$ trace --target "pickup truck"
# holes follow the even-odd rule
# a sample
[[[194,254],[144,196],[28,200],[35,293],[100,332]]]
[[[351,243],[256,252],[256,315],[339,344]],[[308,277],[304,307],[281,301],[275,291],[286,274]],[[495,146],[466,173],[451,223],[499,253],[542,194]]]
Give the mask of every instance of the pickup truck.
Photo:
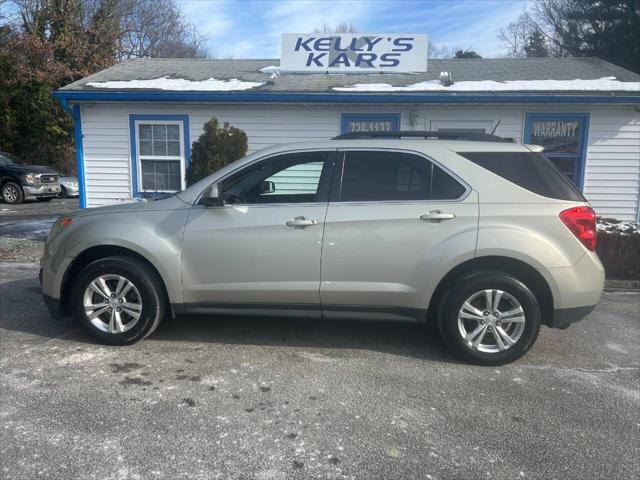
[[[14,204],[22,203],[25,199],[36,199],[39,201],[49,201],[59,195],[61,190],[59,179],[59,173],[52,169],[44,166],[30,165],[24,163],[14,156],[4,152],[0,152],[0,195],[5,203]]]

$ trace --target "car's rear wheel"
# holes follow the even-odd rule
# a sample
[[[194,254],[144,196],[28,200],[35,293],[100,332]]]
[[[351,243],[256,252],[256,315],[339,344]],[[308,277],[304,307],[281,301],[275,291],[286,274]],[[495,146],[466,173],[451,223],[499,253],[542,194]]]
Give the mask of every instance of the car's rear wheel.
[[[540,308],[535,296],[527,286],[513,276],[500,272],[483,272],[458,281],[445,295],[439,317],[439,327],[446,344],[460,358],[471,363],[486,365],[499,365],[511,362],[523,356],[533,345],[539,332],[541,320]]]
[[[10,204],[21,204],[24,200],[24,196],[21,186],[14,182],[7,182],[2,185],[1,190],[1,195],[4,202]]]
[[[115,256],[98,260],[85,267],[80,273],[74,283],[71,294],[71,302],[74,316],[89,335],[98,342],[111,345],[125,345],[134,343],[152,333],[157,327],[164,316],[165,308],[164,291],[161,281],[153,270],[145,262],[129,257]]]

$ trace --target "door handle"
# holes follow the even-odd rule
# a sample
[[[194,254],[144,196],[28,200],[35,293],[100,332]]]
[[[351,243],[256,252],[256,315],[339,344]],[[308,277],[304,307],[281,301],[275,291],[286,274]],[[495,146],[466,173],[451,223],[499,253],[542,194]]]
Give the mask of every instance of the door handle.
[[[445,213],[439,210],[436,210],[420,215],[419,219],[434,222],[439,222],[445,220],[450,220],[455,218],[457,216],[453,213]]]
[[[319,222],[317,220],[309,219],[303,216],[299,216],[289,220],[285,221],[284,224],[287,227],[292,227],[296,228],[297,227],[303,228],[315,225]]]

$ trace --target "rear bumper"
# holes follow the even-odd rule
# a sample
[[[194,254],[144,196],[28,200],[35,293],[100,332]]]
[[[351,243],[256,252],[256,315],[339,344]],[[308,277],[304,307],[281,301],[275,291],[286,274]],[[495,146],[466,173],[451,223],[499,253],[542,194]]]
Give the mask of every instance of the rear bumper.
[[[549,327],[553,328],[564,329],[568,328],[571,324],[581,320],[588,315],[595,309],[596,305],[591,306],[575,307],[571,308],[557,309],[554,310],[553,317],[549,323]]]

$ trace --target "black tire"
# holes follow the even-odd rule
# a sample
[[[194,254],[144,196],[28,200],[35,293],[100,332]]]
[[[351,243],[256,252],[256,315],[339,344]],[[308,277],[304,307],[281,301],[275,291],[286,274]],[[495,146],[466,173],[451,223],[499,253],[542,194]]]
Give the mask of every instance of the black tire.
[[[61,190],[58,196],[59,198],[63,198],[64,199],[68,198],[68,194],[67,189],[63,186],[61,186]]]
[[[164,316],[166,304],[163,284],[157,274],[144,262],[134,258],[123,256],[113,256],[95,261],[84,268],[80,273],[74,283],[71,293],[71,304],[73,315],[90,337],[100,343],[111,345],[128,345],[136,342],[151,334],[158,326]],[[139,319],[129,330],[121,333],[112,333],[102,330],[92,323],[84,309],[84,294],[90,283],[102,275],[120,275],[133,283],[139,294],[142,307]]]
[[[56,197],[39,197],[38,196],[37,201],[42,202],[48,202],[52,200]]]
[[[445,295],[440,305],[438,323],[441,334],[445,342],[454,355],[467,362],[482,365],[502,365],[516,360],[521,357],[533,346],[540,330],[541,320],[540,308],[537,299],[526,285],[511,275],[502,272],[484,271],[472,276],[468,276],[455,283]],[[486,290],[501,290],[515,299],[520,305],[524,313],[524,328],[518,340],[510,347],[503,351],[491,352],[480,351],[473,348],[464,340],[458,324],[458,316],[464,303],[478,293]],[[486,341],[495,343],[498,349],[496,336],[500,335],[487,326],[492,335]],[[467,323],[471,325],[480,327],[480,323]],[[516,324],[510,324],[508,328],[516,328]],[[508,301],[505,296],[501,302]],[[467,322],[475,322],[474,319]]]
[[[14,182],[7,182],[2,185],[1,189],[1,193],[2,199],[5,203],[10,204],[21,204],[24,200],[24,195],[23,191],[21,187],[18,183]]]

